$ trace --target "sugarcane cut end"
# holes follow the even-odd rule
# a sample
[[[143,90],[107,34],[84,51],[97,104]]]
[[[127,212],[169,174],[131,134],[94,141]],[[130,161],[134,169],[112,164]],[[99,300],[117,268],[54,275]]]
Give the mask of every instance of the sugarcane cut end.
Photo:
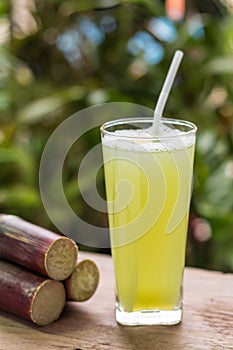
[[[93,295],[96,290],[99,283],[99,270],[97,266],[94,261],[88,259],[84,259],[78,263],[75,269],[70,278],[70,289],[71,299],[80,302],[88,300]]]
[[[52,243],[47,252],[45,258],[45,269],[48,275],[51,279],[60,281],[64,280],[69,277],[72,273],[75,267],[77,261],[78,253],[78,248],[74,241],[66,237],[61,237]]]
[[[44,326],[49,324],[53,322],[59,318],[62,312],[66,302],[66,296],[65,289],[62,283],[58,281],[49,280],[45,280],[44,283],[40,284],[37,289],[32,301],[30,313],[31,320],[36,324],[40,326]]]

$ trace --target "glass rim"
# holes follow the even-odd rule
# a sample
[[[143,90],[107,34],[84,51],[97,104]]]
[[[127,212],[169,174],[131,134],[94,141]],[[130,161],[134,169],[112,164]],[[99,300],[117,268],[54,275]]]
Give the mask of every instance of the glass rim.
[[[132,118],[125,118],[113,120],[104,123],[100,128],[101,134],[110,136],[114,138],[129,139],[149,140],[154,140],[169,139],[176,138],[180,136],[184,136],[195,135],[197,131],[197,126],[193,123],[189,121],[180,119],[166,118],[162,118],[161,121],[163,125],[171,125],[175,126],[177,125],[182,126],[189,127],[189,130],[183,131],[179,134],[174,135],[154,135],[154,134],[143,136],[132,136],[119,134],[115,134],[114,131],[108,131],[107,128],[120,125],[129,124],[139,123],[143,124],[148,122],[153,124],[153,118],[130,117]]]

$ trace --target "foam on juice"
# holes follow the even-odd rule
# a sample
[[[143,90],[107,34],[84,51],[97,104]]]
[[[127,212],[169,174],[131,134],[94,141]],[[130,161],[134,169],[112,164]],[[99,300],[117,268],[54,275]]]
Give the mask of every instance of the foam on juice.
[[[116,130],[110,134],[106,134],[103,139],[103,144],[107,146],[112,148],[131,151],[138,152],[157,152],[177,150],[183,149],[192,146],[195,142],[195,135],[185,133],[179,130],[170,128],[163,124],[161,124],[160,130],[160,134],[155,136],[152,132],[152,128],[142,129],[132,129]]]

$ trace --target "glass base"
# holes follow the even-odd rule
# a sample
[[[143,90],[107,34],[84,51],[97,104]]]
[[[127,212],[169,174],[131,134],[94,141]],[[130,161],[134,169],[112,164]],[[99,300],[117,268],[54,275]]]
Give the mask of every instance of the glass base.
[[[132,312],[126,312],[117,306],[116,307],[116,321],[123,325],[131,326],[150,325],[174,325],[180,323],[182,319],[182,308],[170,310],[143,310]]]

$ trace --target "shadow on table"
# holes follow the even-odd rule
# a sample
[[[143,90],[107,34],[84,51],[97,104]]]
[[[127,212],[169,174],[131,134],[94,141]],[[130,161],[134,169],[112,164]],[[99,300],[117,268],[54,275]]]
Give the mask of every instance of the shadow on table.
[[[165,350],[174,349],[184,349],[184,339],[182,339],[182,324],[178,325],[172,326],[150,326],[130,327],[118,326],[118,331],[122,340],[125,344],[127,349],[135,349],[152,350],[161,349]]]

